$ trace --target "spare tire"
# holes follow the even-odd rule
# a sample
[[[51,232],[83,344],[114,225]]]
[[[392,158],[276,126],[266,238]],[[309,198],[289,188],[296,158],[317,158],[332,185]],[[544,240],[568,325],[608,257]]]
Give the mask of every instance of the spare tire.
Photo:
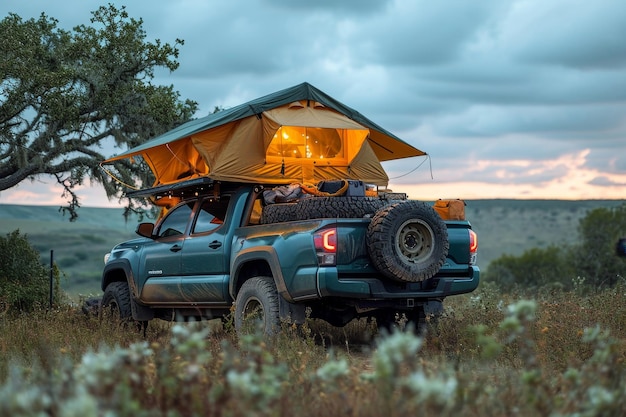
[[[376,268],[386,277],[396,281],[411,282],[416,282],[428,279],[435,275],[444,263],[448,254],[449,244],[446,224],[431,206],[419,201],[407,201],[390,205],[379,210],[373,218],[368,228],[367,247],[371,260]]]
[[[390,202],[374,197],[349,197],[311,197],[300,200],[296,203],[276,204],[271,204],[264,207],[260,222],[264,224],[281,222],[302,220],[320,218],[361,218],[367,216],[372,216],[380,209]]]
[[[260,224],[268,224],[284,222],[293,221],[297,220],[295,213],[295,207],[298,203],[276,203],[274,204],[270,204],[264,207],[263,207],[260,219]]]

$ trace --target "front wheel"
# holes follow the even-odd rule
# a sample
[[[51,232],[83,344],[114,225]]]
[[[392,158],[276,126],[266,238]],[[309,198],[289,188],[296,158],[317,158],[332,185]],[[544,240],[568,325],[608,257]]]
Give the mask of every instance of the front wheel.
[[[278,293],[273,278],[269,277],[255,277],[246,281],[242,286],[236,297],[235,308],[235,328],[239,334],[260,330],[266,335],[271,335],[276,333],[280,326]]]
[[[101,311],[104,316],[123,323],[132,321],[131,301],[129,288],[127,282],[111,282],[106,288],[101,303]]]
[[[113,324],[118,324],[125,328],[133,329],[133,325],[137,331],[142,331],[145,337],[148,324],[148,321],[137,321],[133,319],[132,312],[132,303],[129,286],[127,282],[111,282],[106,288],[100,304],[100,311],[103,318],[110,320]]]

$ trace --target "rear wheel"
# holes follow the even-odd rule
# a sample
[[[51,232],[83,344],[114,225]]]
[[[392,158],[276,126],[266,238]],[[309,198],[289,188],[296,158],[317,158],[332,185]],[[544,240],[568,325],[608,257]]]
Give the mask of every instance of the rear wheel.
[[[280,327],[279,306],[278,293],[273,278],[269,277],[255,277],[246,281],[242,286],[236,297],[235,308],[235,327],[238,333],[241,334],[260,330],[266,335],[271,335],[276,333]]]

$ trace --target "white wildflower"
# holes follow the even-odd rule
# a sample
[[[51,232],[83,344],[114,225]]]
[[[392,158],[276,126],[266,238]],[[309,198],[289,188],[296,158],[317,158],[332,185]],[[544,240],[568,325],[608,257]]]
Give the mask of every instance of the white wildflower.
[[[316,374],[319,379],[325,382],[334,383],[343,377],[347,376],[349,372],[349,366],[347,360],[343,359],[338,360],[332,360],[326,363],[316,371]]]
[[[409,390],[415,394],[414,402],[419,403],[433,403],[439,406],[446,406],[451,404],[454,400],[455,393],[458,385],[456,378],[452,377],[448,378],[438,377],[428,377],[420,370],[409,375],[406,379],[404,384]]]

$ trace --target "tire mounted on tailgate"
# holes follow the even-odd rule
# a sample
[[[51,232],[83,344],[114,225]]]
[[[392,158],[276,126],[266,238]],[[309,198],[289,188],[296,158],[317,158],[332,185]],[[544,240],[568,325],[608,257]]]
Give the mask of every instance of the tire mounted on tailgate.
[[[444,263],[448,254],[449,244],[446,225],[433,208],[425,203],[417,201],[406,201],[390,205],[378,211],[369,225],[367,239],[367,247],[371,260],[376,268],[384,275],[392,280],[408,282],[416,282],[428,279],[435,275]]]

